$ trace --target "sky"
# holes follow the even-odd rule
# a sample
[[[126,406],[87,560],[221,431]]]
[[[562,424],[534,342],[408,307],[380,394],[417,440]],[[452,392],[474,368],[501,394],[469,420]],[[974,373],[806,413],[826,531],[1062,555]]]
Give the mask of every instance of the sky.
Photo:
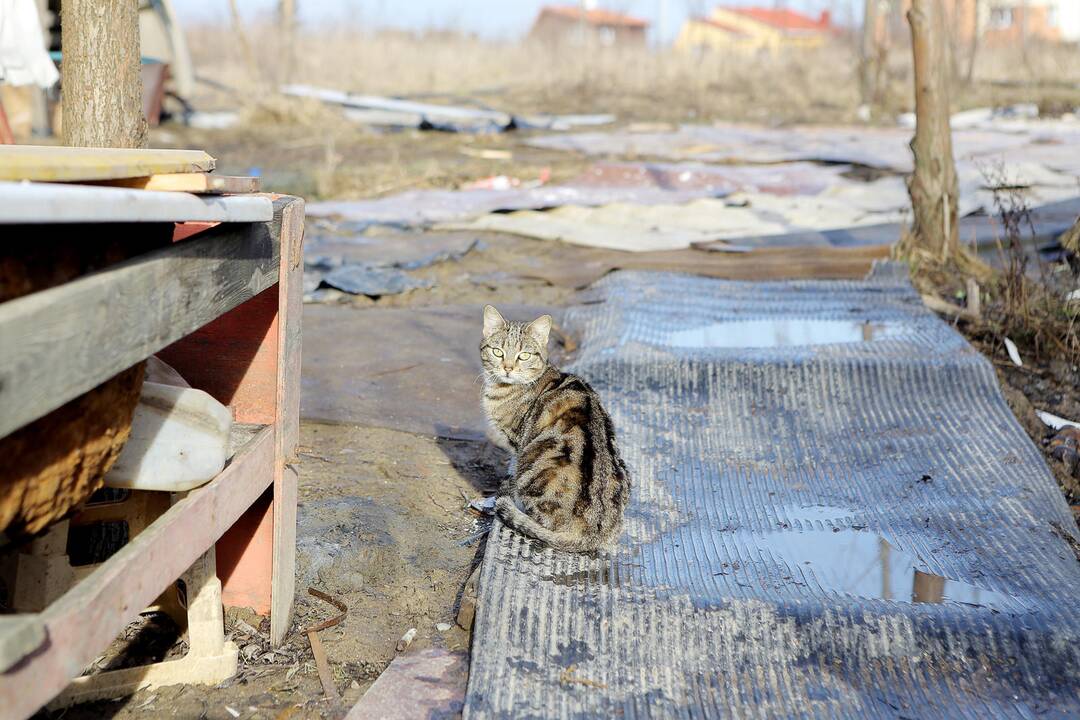
[[[526,33],[539,8],[546,4],[577,4],[576,0],[430,0],[297,0],[302,23],[311,24],[352,22],[359,27],[378,28],[388,27],[412,30],[449,29],[473,33],[489,39],[515,40]],[[706,14],[717,3],[707,0],[597,0],[598,7],[638,16],[651,22],[655,40],[671,41],[687,17]],[[831,9],[835,19],[842,23],[849,22],[854,8],[862,3],[850,0],[724,0],[723,5],[756,5],[768,7],[783,5],[815,15],[824,9]],[[225,21],[228,16],[228,0],[173,0],[173,5],[182,22],[209,21]],[[241,12],[246,15],[271,12],[276,5],[275,0],[237,0]]]

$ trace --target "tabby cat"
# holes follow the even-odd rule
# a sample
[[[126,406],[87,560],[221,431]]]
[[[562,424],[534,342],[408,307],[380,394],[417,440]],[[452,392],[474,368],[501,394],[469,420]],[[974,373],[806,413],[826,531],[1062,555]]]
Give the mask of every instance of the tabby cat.
[[[553,319],[547,314],[529,323],[509,322],[491,305],[484,307],[483,338],[480,348],[484,377],[483,404],[494,442],[514,454],[510,476],[500,489],[495,511],[506,525],[558,549],[580,552],[592,552],[612,543],[621,531],[623,513],[630,494],[631,480],[616,446],[613,425],[596,392],[580,377],[562,372],[548,363],[547,342]]]

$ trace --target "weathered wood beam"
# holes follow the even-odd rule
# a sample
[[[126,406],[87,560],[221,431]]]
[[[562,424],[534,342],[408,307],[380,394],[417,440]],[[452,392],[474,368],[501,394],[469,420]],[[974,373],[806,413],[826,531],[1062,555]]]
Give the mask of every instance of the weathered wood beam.
[[[53,410],[204,325],[276,283],[279,277],[281,208],[288,206],[281,201],[271,223],[220,226],[197,238],[158,250],[59,286],[0,304],[0,408],[0,437]]]

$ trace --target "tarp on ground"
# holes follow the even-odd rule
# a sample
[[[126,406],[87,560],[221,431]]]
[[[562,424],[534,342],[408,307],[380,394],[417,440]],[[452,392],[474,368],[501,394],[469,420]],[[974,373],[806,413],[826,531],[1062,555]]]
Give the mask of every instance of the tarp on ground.
[[[580,175],[564,184],[503,189],[415,190],[375,199],[309,203],[306,214],[312,218],[332,218],[349,223],[415,226],[438,222],[461,220],[496,211],[550,208],[567,205],[592,206],[619,202],[641,204],[680,203],[703,197],[722,197],[738,191],[761,192],[779,195],[816,195],[839,185],[857,185],[862,184],[842,177],[845,166],[827,166],[811,163],[792,163],[776,166],[713,166],[697,163],[596,163]]]
[[[444,230],[501,232],[578,245],[636,252],[673,250],[722,239],[783,235],[811,230],[821,230],[900,222],[907,215],[899,208],[883,210],[876,206],[864,211],[857,205],[871,197],[778,196],[756,193],[740,193],[725,200],[706,198],[683,204],[641,205],[622,203],[593,207],[566,206],[543,212],[526,210],[509,213],[492,213],[467,222],[454,222],[436,226]]]
[[[626,129],[543,136],[528,139],[527,143],[536,147],[574,152],[592,156],[654,158],[686,161],[738,163],[772,163],[806,161],[852,164],[896,172],[912,172],[913,160],[909,147],[912,131],[904,128],[790,126],[774,128],[749,125],[719,123],[712,125],[683,125],[673,130],[638,132]],[[958,162],[1039,162],[1051,170],[1080,176],[1080,156],[1067,150],[1080,142],[1080,122],[1033,122],[1022,129],[1011,127],[1006,131],[979,129],[953,131],[954,156]]]
[[[737,283],[679,275],[622,272],[601,280],[604,302],[570,310],[565,326],[580,342],[572,368],[596,386],[610,411],[635,485],[624,534],[616,551],[596,558],[559,553],[533,544],[495,523],[482,564],[465,718],[727,717],[960,718],[1060,718],[1080,716],[1080,564],[1065,538],[1078,538],[1074,521],[1044,462],[1002,398],[990,363],[923,306],[906,279],[888,271],[862,282]]]

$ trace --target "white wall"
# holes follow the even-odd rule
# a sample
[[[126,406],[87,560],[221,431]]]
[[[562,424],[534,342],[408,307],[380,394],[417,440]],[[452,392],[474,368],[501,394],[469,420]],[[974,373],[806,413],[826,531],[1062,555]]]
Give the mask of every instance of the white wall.
[[[1080,41],[1080,0],[1056,0],[1058,23],[1062,32],[1063,38],[1068,41]]]

